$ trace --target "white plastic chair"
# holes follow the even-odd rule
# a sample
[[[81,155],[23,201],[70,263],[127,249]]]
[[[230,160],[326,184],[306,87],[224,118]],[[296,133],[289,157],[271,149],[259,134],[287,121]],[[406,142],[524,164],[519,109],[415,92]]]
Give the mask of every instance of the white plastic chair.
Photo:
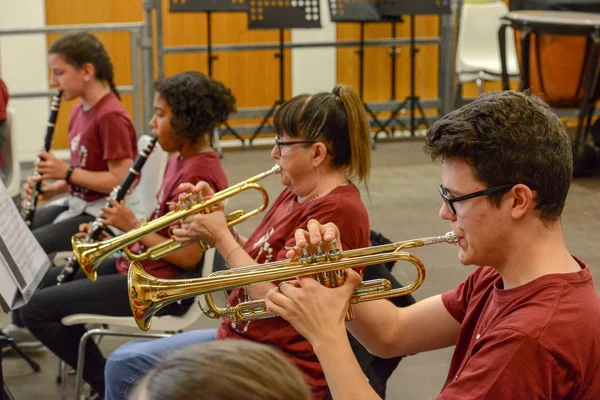
[[[476,82],[479,89],[479,94],[483,94],[485,81],[500,81],[502,77],[502,70],[498,37],[498,32],[501,25],[501,18],[509,12],[508,8],[502,0],[486,4],[478,3],[465,3],[461,10],[455,65],[457,77],[457,100],[462,99],[462,84],[468,82]],[[507,69],[509,79],[519,79],[519,66],[515,47],[514,32],[509,26],[506,31],[506,47]]]
[[[7,119],[5,123],[5,142],[2,151],[2,157],[4,161],[4,172],[5,176],[4,183],[10,196],[13,197],[18,196],[20,192],[21,182],[21,172],[20,163],[18,157],[16,138],[14,136],[14,119],[15,113],[14,109],[9,108],[7,111]]]
[[[155,207],[156,194],[162,182],[169,154],[162,149],[158,143],[157,144],[143,167],[140,180],[136,187],[126,196],[126,205],[133,210],[138,219],[149,217]],[[151,136],[147,135],[142,135],[138,140],[137,146],[139,151],[143,150],[151,140]]]
[[[166,315],[153,317],[149,333],[113,330],[108,328],[88,330],[80,339],[75,384],[76,399],[79,400],[83,378],[83,367],[85,363],[85,348],[88,340],[95,337],[112,336],[139,338],[157,338],[168,337],[175,333],[179,333],[190,327],[202,314],[197,304],[192,304],[186,313],[181,316],[174,316]],[[91,314],[73,314],[62,319],[61,323],[66,326],[85,324],[94,324],[117,328],[138,328],[133,316],[119,317]],[[223,258],[216,253],[214,249],[209,249],[205,254],[202,269],[202,276],[208,276],[215,269],[219,268],[219,264],[224,263]],[[61,397],[65,399],[67,366],[61,359],[59,368],[61,387]]]

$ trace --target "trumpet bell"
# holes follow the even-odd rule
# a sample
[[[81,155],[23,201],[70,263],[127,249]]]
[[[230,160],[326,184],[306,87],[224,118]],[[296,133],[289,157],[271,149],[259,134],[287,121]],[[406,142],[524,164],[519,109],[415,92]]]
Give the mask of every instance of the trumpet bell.
[[[102,242],[87,243],[72,235],[71,239],[71,243],[74,255],[81,269],[89,280],[96,281],[97,277],[96,270],[100,263],[113,253],[102,252],[100,249]],[[97,255],[101,252],[100,256]]]

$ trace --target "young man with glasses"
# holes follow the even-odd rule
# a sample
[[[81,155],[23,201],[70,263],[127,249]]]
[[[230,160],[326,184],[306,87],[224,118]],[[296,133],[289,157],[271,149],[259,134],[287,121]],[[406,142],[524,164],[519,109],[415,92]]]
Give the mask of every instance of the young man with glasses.
[[[470,104],[443,117],[429,129],[425,149],[434,158],[442,161],[442,183],[439,189],[443,202],[438,214],[449,222],[458,239],[459,259],[463,265],[480,265],[463,283],[448,292],[426,299],[406,308],[398,309],[381,300],[354,305],[356,319],[344,324],[348,301],[361,279],[355,272],[349,270],[346,285],[333,289],[325,288],[308,277],[270,291],[267,296],[267,307],[288,320],[312,345],[320,361],[334,399],[369,399],[378,398],[363,378],[345,336],[346,327],[371,353],[381,357],[393,357],[456,345],[448,377],[438,399],[595,399],[600,395],[600,300],[588,268],[581,260],[570,254],[564,242],[560,219],[571,180],[573,166],[571,145],[563,124],[540,99],[530,94],[509,91],[484,94]],[[307,231],[296,231],[296,252],[308,242],[315,244],[341,238],[336,225],[310,221]]]

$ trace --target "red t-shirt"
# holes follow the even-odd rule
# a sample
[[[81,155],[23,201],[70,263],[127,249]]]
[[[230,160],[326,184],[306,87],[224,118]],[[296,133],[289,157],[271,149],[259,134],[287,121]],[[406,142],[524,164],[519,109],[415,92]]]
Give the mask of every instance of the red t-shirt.
[[[108,161],[127,158],[135,159],[138,154],[136,133],[132,122],[126,110],[114,93],[110,92],[94,105],[91,109],[84,111],[81,102],[74,106],[69,119],[69,139],[71,156],[70,161],[70,166],[79,167],[91,171],[108,171]],[[77,185],[70,185],[70,194],[88,201],[94,201],[106,197],[106,195]]]
[[[9,98],[8,90],[4,82],[0,78],[0,122],[6,120],[7,118],[7,105]]]
[[[441,296],[444,304],[453,317],[462,324],[449,372],[448,378],[438,399],[600,399],[600,299],[592,281],[591,275],[584,263],[577,259],[583,270],[573,273],[546,275],[524,285],[504,291],[502,277],[491,267],[480,267],[464,282]]]
[[[225,173],[222,168],[218,154],[213,151],[198,154],[182,160],[178,153],[170,157],[166,167],[163,182],[156,196],[157,202],[156,208],[148,219],[149,222],[169,212],[169,203],[178,201],[179,194],[176,189],[182,183],[190,183],[195,184],[200,181],[206,181],[216,192],[227,188],[228,183]],[[161,259],[156,260],[145,260],[141,261],[145,271],[158,278],[171,279],[175,278],[183,271],[178,267]],[[121,257],[117,259],[116,269],[123,275],[127,275],[130,262]],[[141,244],[137,243],[130,247],[134,253],[138,254],[146,250]],[[169,235],[169,227],[157,232],[167,239]]]
[[[8,90],[1,78],[0,80],[0,124],[5,122],[7,118],[7,105],[9,98]],[[3,167],[4,163],[1,150],[3,149],[0,146],[0,167]],[[7,138],[4,139],[7,140]]]
[[[351,249],[369,246],[370,227],[367,212],[360,198],[360,192],[352,183],[336,188],[326,196],[304,204],[297,203],[295,194],[287,189],[281,193],[258,227],[247,241],[244,249],[258,264],[286,259],[284,246],[291,246],[295,244],[294,233],[297,228],[307,228],[307,224],[310,219],[315,219],[322,223],[331,222],[335,223],[342,233],[343,249]],[[320,364],[309,342],[303,337],[286,321],[279,317],[234,324],[225,316],[217,334],[217,339],[247,339],[275,346],[287,353],[288,357],[301,369],[307,382],[311,386],[314,399],[324,399],[327,395],[327,384]],[[242,289],[232,290],[229,301],[232,306],[247,300]]]

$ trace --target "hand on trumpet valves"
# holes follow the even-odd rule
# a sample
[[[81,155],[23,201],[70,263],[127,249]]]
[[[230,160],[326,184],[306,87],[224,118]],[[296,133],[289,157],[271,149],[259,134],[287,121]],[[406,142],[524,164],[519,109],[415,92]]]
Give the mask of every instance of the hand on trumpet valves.
[[[224,238],[227,235],[231,235],[223,212],[218,209],[207,214],[199,213],[187,217],[182,221],[180,227],[173,227],[171,234],[172,239],[179,242],[203,242],[211,246],[215,246],[217,241]]]
[[[47,152],[43,151],[38,154],[39,160],[35,163],[36,171],[40,174],[42,179],[65,179],[67,172],[69,168],[69,164],[57,158],[52,152]]]
[[[215,193],[208,183],[204,181],[200,181],[195,185],[188,183],[184,183],[178,186],[177,190],[180,194],[177,203],[170,207],[171,210],[177,210],[182,209],[212,198]],[[219,210],[224,211],[224,202],[219,202],[211,207],[211,211]]]
[[[140,226],[140,224],[132,210],[126,206],[124,201],[118,202],[110,197],[105,200],[112,206],[110,207],[102,207],[103,214],[100,217],[100,221],[105,225],[113,226],[122,231],[127,232]]]
[[[286,247],[288,251],[286,254],[287,258],[293,259],[301,255],[306,252],[310,253],[314,253],[318,250],[316,246],[320,246],[322,251],[326,251],[334,249],[342,250],[339,230],[335,224],[331,223],[322,224],[318,221],[312,218],[307,225],[307,230],[301,229],[296,229],[295,236],[296,245],[290,248]]]
[[[347,281],[342,286],[335,288],[327,288],[310,277],[301,277],[296,280],[281,282],[278,287],[273,288],[267,293],[265,300],[267,309],[290,322],[295,329],[311,343],[314,347],[334,343],[346,335],[345,320],[349,302],[355,289],[362,281],[361,276],[351,269],[347,269]]]

